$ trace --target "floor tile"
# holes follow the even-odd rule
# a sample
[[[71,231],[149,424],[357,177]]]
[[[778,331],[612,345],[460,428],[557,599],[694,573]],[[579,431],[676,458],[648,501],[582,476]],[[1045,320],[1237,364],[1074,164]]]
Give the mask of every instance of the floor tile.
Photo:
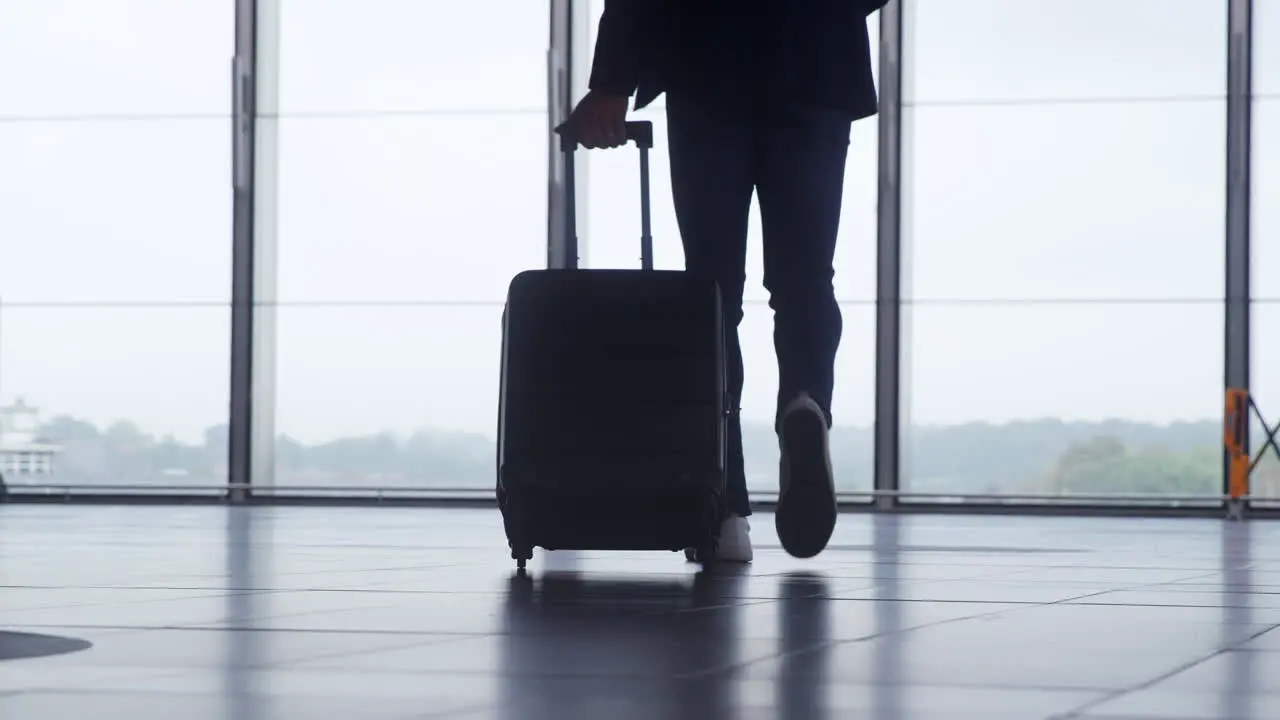
[[[0,717],[263,720],[340,717],[469,720],[792,719],[961,720],[1251,720],[1280,717],[1280,569],[1280,525],[1193,520],[842,516],[829,551],[807,562],[788,557],[776,546],[767,514],[756,518],[757,560],[751,567],[701,572],[674,553],[552,553],[536,556],[529,577],[515,577],[495,511],[418,509],[85,507],[0,505],[0,631],[52,636],[61,652],[0,663]]]

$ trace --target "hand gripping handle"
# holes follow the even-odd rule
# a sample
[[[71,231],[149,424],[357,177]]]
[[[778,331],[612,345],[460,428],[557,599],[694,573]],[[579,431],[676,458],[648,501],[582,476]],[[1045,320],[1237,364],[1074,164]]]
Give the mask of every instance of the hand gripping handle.
[[[653,146],[654,136],[652,121],[630,121],[625,124],[627,141],[635,143],[639,150],[640,160],[641,252],[640,260],[642,269],[653,270],[653,253],[651,227],[651,208],[649,151]],[[561,137],[561,151],[569,155],[565,159],[565,173],[566,193],[569,200],[569,231],[576,247],[576,182],[574,153],[580,144],[577,138],[566,124],[556,128],[556,133]]]

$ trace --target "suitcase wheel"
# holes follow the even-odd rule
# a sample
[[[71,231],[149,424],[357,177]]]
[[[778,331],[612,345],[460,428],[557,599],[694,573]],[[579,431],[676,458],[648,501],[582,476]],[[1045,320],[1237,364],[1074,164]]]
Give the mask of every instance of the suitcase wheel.
[[[718,547],[713,543],[708,543],[698,548],[686,548],[685,553],[686,561],[694,563],[699,563],[705,566],[714,563],[716,559],[718,551]]]
[[[528,560],[532,558],[533,550],[531,547],[512,547],[511,557],[516,561],[516,566],[518,571],[522,572],[526,570]]]

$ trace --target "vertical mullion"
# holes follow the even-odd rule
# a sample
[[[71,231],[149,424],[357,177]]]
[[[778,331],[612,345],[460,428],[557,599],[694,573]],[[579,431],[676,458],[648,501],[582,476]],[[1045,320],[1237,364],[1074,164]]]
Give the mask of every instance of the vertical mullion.
[[[1251,204],[1252,22],[1253,0],[1228,0],[1226,139],[1225,291],[1224,384],[1229,389],[1250,390],[1251,316]],[[1224,494],[1229,491],[1229,457],[1224,457]],[[1249,450],[1249,424],[1246,416],[1245,451]]]
[[[907,0],[893,0],[881,10],[879,76],[880,109],[878,131],[877,282],[875,362],[874,482],[876,508],[889,509],[896,505],[901,476],[902,324],[902,209],[903,5]]]
[[[565,115],[588,90],[592,57],[591,33],[596,3],[586,0],[570,1],[567,93]],[[575,266],[589,267],[590,233],[589,215],[586,211],[589,207],[590,187],[589,178],[592,152],[576,152],[570,160],[574,165],[575,170],[572,191],[572,210],[576,215],[574,226],[577,236],[575,243],[577,254]]]
[[[276,384],[278,213],[278,154],[281,117],[279,98],[282,0],[255,0],[256,16],[254,91],[255,109],[253,124],[255,129],[254,144],[253,310],[254,314],[251,399],[252,422],[251,445],[251,475],[255,491],[275,486],[276,412],[277,388]]]
[[[254,124],[256,108],[257,0],[236,0],[235,21],[235,52],[232,64],[232,114],[233,214],[230,367],[230,388],[227,480],[229,484],[228,498],[232,503],[247,500],[252,467],[252,404],[254,312],[254,228],[255,180],[254,165],[256,130]]]
[[[587,153],[562,154],[554,128],[568,119],[575,101],[585,93],[589,72],[589,52],[588,43],[592,4],[584,0],[550,0],[550,48],[548,54],[548,159],[549,194],[548,201],[548,268],[574,268],[580,265],[584,250],[580,242],[586,222],[577,210],[585,206],[587,163]],[[574,174],[569,176],[568,164],[574,163]]]
[[[548,81],[548,211],[547,266],[551,268],[571,268],[577,257],[576,234],[572,221],[573,206],[570,201],[571,183],[567,177],[566,162],[572,160],[562,152],[554,129],[568,118],[571,107],[572,45],[572,0],[551,0],[549,22]]]
[[[236,0],[236,35],[233,65],[233,197],[231,365],[228,452],[229,501],[241,503],[251,498],[250,485],[270,486],[274,475],[276,184],[276,155],[278,127],[278,65],[279,0]]]

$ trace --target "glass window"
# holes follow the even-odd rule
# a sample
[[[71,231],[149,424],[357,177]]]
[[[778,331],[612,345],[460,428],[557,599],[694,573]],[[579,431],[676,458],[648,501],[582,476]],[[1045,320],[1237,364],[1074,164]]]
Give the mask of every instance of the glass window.
[[[1124,494],[1220,495],[1221,444],[1226,5],[1220,0],[1040,0],[916,1],[907,5],[907,107],[906,111],[907,373],[904,490],[938,498],[966,495],[1075,497]]]
[[[234,4],[222,0],[42,0],[6,4],[0,31],[0,249],[0,407],[29,406],[34,427],[6,427],[3,444],[51,444],[58,449],[56,472],[38,482],[93,487],[128,485],[138,491],[167,484],[189,492],[213,492],[226,481],[223,458],[207,442],[227,418],[231,223],[229,76],[234,34]],[[176,481],[161,472],[164,465],[178,466],[187,473]]]
[[[872,487],[872,425],[874,410],[875,255],[877,186],[877,122],[875,117],[855,123],[851,136],[835,281],[844,317],[842,341],[837,364],[837,384],[832,410],[836,425],[832,435],[832,453],[838,489],[843,492],[867,491]],[[745,316],[740,331],[745,367],[745,386],[742,406],[748,486],[751,493],[764,496],[777,493],[778,448],[773,428],[777,389],[777,368],[772,336],[772,314],[762,280],[761,242],[758,209],[753,201],[750,224]],[[637,267],[639,262],[638,168],[634,149],[590,154],[587,164],[588,206],[579,230],[585,267]],[[672,202],[665,142],[665,98],[633,116],[654,121],[657,142],[651,169],[655,265],[660,268],[683,268],[683,255]],[[873,63],[878,60],[879,13],[870,18]],[[593,0],[591,48],[603,2]]]
[[[458,3],[411,0],[327,0],[281,4],[280,49],[278,326],[276,487],[282,491],[319,487],[347,493],[390,487],[492,489],[501,310],[508,281],[520,271],[545,265],[547,179],[546,60],[550,0],[486,0]]]
[[[1274,427],[1280,420],[1280,309],[1280,207],[1274,199],[1280,191],[1280,45],[1280,1],[1262,0],[1254,3],[1253,76],[1255,97],[1253,109],[1252,238],[1253,301],[1252,306],[1252,391],[1264,417]],[[1257,498],[1273,502],[1280,499],[1280,462],[1271,448],[1254,471],[1252,491]],[[1263,428],[1255,423],[1252,450],[1260,451],[1265,440]]]

